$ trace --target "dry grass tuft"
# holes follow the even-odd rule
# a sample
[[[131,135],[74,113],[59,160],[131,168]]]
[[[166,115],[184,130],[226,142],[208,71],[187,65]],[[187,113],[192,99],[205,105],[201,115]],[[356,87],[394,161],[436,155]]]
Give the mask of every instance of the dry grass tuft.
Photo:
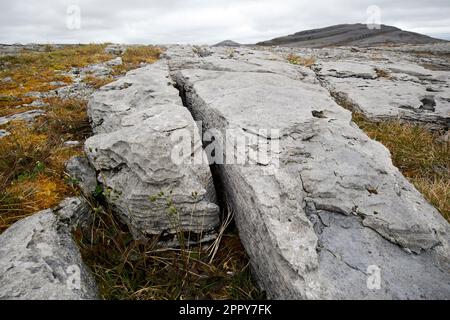
[[[385,121],[377,123],[370,121],[361,114],[355,113],[353,117],[354,122],[369,135],[369,137],[382,143],[390,150],[393,162],[400,170],[415,186],[441,213],[450,222],[450,143],[439,142],[439,133],[429,131],[426,127],[419,125],[398,121]]]
[[[303,57],[293,54],[289,54],[287,57],[287,61],[292,64],[304,66],[310,68],[316,63],[316,59],[313,57]]]
[[[34,91],[45,92],[56,88],[56,86],[50,84],[50,82],[61,81],[67,83],[71,83],[71,78],[61,73],[69,70],[73,67],[84,67],[91,64],[107,61],[114,57],[104,52],[105,45],[79,45],[77,46],[70,46],[65,48],[47,52],[31,52],[25,53],[15,56],[8,56],[0,57],[0,79],[10,77],[12,81],[6,82],[0,82],[0,96],[4,99],[9,99],[17,100],[18,104],[20,99],[24,99],[23,94]]]

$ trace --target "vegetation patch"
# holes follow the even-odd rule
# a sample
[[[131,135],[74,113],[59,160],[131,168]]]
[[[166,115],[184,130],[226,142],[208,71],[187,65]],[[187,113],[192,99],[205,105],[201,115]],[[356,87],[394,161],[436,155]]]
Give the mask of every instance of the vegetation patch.
[[[83,82],[96,89],[98,89],[105,85],[114,81],[114,78],[112,77],[104,77],[104,78],[93,76],[95,75],[87,75],[83,80]]]
[[[135,46],[127,48],[127,49],[122,56],[122,64],[112,67],[113,71],[113,75],[108,77],[97,77],[93,75],[88,75],[82,80],[87,84],[96,89],[98,89],[105,85],[114,81],[118,77],[123,75],[129,71],[140,67],[144,64],[150,64],[156,62],[160,57],[163,51],[160,48],[151,46]]]
[[[71,157],[82,153],[81,147],[64,147],[64,141],[84,141],[91,133],[86,111],[86,101],[74,99],[43,98],[45,115],[38,117],[31,123],[14,121],[0,127],[11,134],[2,138],[0,145],[0,233],[18,220],[39,211],[56,205],[67,196],[72,195],[76,192],[66,181],[64,170],[66,161]],[[32,92],[44,92],[71,82],[71,78],[63,73],[74,67],[78,68],[109,60],[112,56],[104,53],[105,45],[79,45],[56,49],[50,46],[43,52],[25,52],[15,56],[0,56],[0,116],[10,115],[32,109],[33,107],[21,105],[31,103],[34,99],[26,94]]]

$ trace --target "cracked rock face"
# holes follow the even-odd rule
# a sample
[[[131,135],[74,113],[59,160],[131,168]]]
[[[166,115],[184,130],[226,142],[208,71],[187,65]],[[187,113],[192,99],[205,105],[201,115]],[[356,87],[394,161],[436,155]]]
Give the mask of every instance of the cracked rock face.
[[[0,299],[51,300],[73,300],[98,299],[98,289],[92,276],[82,261],[79,250],[72,238],[71,231],[76,225],[85,221],[88,210],[87,205],[77,198],[69,198],[62,202],[58,208],[45,210],[35,214],[16,223],[0,235]]]
[[[225,158],[244,157],[247,164],[218,164],[217,168],[228,200],[234,211],[241,239],[251,259],[252,267],[259,282],[270,298],[299,299],[448,299],[450,295],[449,225],[441,216],[401,174],[393,165],[388,150],[380,144],[369,139],[351,120],[351,114],[334,102],[327,89],[310,77],[304,67],[288,64],[275,54],[241,48],[231,56],[224,48],[211,48],[211,54],[206,57],[193,54],[190,47],[170,47],[166,54],[173,75],[195,120],[203,122],[203,129],[216,129],[215,139],[219,146],[229,139],[252,139],[261,130],[278,129],[279,136],[259,136],[263,144],[279,142],[279,151],[253,161],[248,151],[242,154],[229,154],[231,149],[219,149]],[[362,66],[359,81],[369,81],[377,75]],[[350,74],[335,67],[331,77],[337,74],[346,77]],[[250,148],[258,148],[262,144],[250,144]],[[352,69],[345,63],[342,68]]]
[[[108,202],[113,206],[116,213],[127,223],[136,239],[145,239],[147,235],[166,233],[173,234],[180,230],[201,233],[212,230],[219,224],[219,209],[215,202],[215,194],[211,174],[206,160],[189,164],[179,164],[173,160],[173,155],[179,136],[187,133],[196,143],[196,155],[204,158],[200,136],[196,125],[189,111],[183,107],[178,91],[172,85],[167,66],[164,62],[158,62],[152,65],[130,72],[123,78],[104,87],[92,96],[88,108],[95,135],[85,142],[85,152],[98,173],[98,180],[104,187]],[[154,201],[150,199],[161,192],[165,194]]]

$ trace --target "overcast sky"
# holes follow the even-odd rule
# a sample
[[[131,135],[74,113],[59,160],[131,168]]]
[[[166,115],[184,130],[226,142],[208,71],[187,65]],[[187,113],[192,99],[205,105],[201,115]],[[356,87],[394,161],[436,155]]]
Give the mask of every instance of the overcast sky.
[[[369,17],[366,9],[372,5],[379,6],[381,14],[381,23],[396,26],[404,29],[450,40],[450,0],[378,0],[311,0],[307,1],[295,0],[126,0],[0,0],[0,43],[77,43],[100,42],[137,43],[153,44],[160,43],[215,43],[229,38],[242,43],[251,43],[308,29],[328,26],[343,23],[366,22]],[[78,24],[78,14],[81,18]]]

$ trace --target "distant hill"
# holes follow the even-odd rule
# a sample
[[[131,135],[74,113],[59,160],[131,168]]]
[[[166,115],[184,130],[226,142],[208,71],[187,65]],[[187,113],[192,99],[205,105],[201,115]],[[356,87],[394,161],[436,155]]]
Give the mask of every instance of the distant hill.
[[[317,48],[331,46],[354,46],[363,47],[383,45],[402,44],[422,44],[445,41],[437,39],[421,34],[405,31],[395,27],[385,25],[381,25],[380,29],[371,30],[367,28],[366,24],[342,24],[323,28],[310,30],[299,32],[294,34],[257,43],[257,45],[266,46],[270,46],[274,45],[278,46],[299,47],[315,47]]]
[[[214,45],[214,47],[239,47],[242,45],[238,43],[231,40],[226,40],[221,42],[220,42]]]

